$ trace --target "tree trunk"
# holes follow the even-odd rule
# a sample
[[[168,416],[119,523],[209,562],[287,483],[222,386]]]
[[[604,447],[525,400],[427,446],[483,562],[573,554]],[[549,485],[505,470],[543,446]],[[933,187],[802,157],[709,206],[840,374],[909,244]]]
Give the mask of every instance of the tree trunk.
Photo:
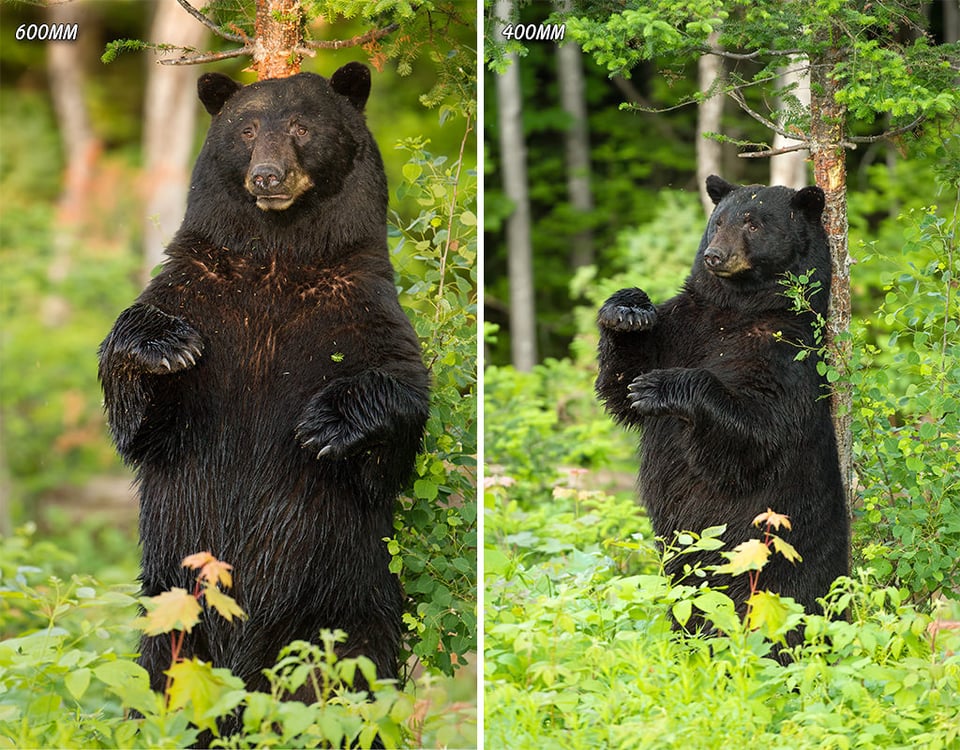
[[[571,122],[564,134],[568,195],[575,214],[587,215],[594,209],[590,180],[590,148],[583,68],[583,57],[581,47],[571,40],[557,47],[558,76],[562,105]],[[571,266],[575,268],[592,263],[594,259],[593,239],[592,230],[585,228],[575,233],[571,239]],[[572,11],[572,0],[564,0],[561,9],[565,12]]]
[[[189,66],[165,66],[151,63],[147,75],[144,111],[145,212],[144,237],[144,275],[146,279],[152,269],[162,261],[164,247],[177,229],[183,216],[188,191],[197,112],[196,80],[199,71]],[[172,44],[189,48],[200,46],[206,34],[204,27],[193,19],[175,2],[157,4],[149,35],[149,42]]]
[[[852,350],[849,336],[851,311],[849,268],[850,264],[847,242],[846,168],[845,161],[845,108],[835,100],[840,86],[830,74],[842,56],[842,51],[830,47],[820,59],[811,60],[811,136],[815,183],[824,190],[826,201],[823,221],[829,240],[832,264],[832,277],[826,336],[829,361],[842,375],[833,385],[831,405],[838,447],[838,453],[848,508],[852,507],[854,496],[854,482],[852,441],[852,387],[847,376]]]
[[[702,204],[707,215],[713,211],[713,203],[706,191],[706,179],[710,174],[722,175],[722,144],[714,139],[706,137],[705,133],[720,133],[724,104],[724,97],[719,91],[724,71],[723,59],[718,55],[707,54],[700,57],[698,61],[698,85],[700,92],[708,97],[698,104],[697,117],[696,157],[697,161],[697,182]],[[708,45],[712,48],[717,48],[719,35],[715,32],[708,37]]]
[[[302,56],[297,50],[302,42],[303,15],[299,0],[256,0],[254,59],[252,66],[257,72],[259,80],[288,77],[300,72]]]
[[[86,89],[86,49],[82,41],[52,41],[47,43],[47,63],[51,94],[64,153],[65,177],[57,209],[57,224],[65,233],[55,233],[69,244],[69,235],[88,214],[87,210],[95,164],[100,152],[100,144],[93,131],[84,95]],[[76,24],[81,30],[90,26],[89,5],[82,3],[52,5],[47,9],[46,19],[51,25]],[[58,252],[51,268],[51,277],[60,281],[67,276],[67,259]]]
[[[770,160],[770,185],[781,185],[795,189],[801,188],[809,184],[807,161],[809,157],[809,151],[805,149],[772,156]],[[808,70],[801,70],[804,58],[791,58],[783,73],[778,77],[777,88],[793,87],[789,93],[796,98],[803,107],[810,108],[810,82]],[[800,141],[776,133],[772,145],[773,150],[797,145]],[[781,99],[779,105],[782,112],[789,104]],[[784,124],[782,117],[780,124]]]
[[[537,357],[530,215],[526,166],[526,155],[521,116],[521,94],[518,56],[512,53],[508,58],[511,63],[506,71],[497,77],[496,86],[504,192],[515,208],[506,223],[510,301],[510,330],[512,363],[519,371],[530,371],[536,363]],[[497,0],[496,11],[498,19],[510,19],[514,11],[510,0]],[[498,38],[502,23],[498,23]]]

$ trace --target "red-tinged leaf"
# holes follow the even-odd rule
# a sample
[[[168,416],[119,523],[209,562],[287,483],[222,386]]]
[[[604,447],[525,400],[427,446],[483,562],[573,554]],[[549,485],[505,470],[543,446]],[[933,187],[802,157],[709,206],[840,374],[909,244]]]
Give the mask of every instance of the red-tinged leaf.
[[[194,596],[182,588],[174,588],[155,597],[146,597],[141,600],[147,610],[147,614],[135,621],[135,625],[141,629],[148,635],[158,635],[175,630],[184,630],[188,632],[200,621],[201,607]]]
[[[201,579],[208,582],[212,585],[220,584],[226,588],[232,587],[232,576],[231,571],[233,566],[227,563],[218,560],[214,560],[204,565],[200,575]]]
[[[222,616],[229,621],[232,621],[235,616],[241,619],[245,619],[247,615],[233,598],[219,590],[215,584],[210,583],[205,586],[204,590],[204,594],[207,604],[215,609]]]
[[[755,517],[752,522],[755,527],[759,527],[766,525],[777,530],[782,527],[789,530],[792,528],[789,517],[785,515],[777,513],[768,508],[766,512],[760,514]]]
[[[189,556],[183,560],[183,566],[188,568],[201,570],[198,577],[201,581],[206,581],[214,584],[218,583],[227,588],[232,587],[232,578],[231,571],[233,566],[216,558],[210,552],[200,552]]]
[[[727,563],[716,567],[714,572],[737,575],[754,570],[760,570],[765,565],[770,554],[769,548],[759,539],[750,539],[740,544],[731,552],[721,553],[728,559]]]
[[[789,561],[794,563],[798,562],[802,562],[802,558],[794,547],[776,535],[771,536],[774,550],[785,557]]]
[[[188,556],[182,560],[182,566],[185,567],[198,570],[200,569],[209,562],[216,559],[209,551],[202,551]]]

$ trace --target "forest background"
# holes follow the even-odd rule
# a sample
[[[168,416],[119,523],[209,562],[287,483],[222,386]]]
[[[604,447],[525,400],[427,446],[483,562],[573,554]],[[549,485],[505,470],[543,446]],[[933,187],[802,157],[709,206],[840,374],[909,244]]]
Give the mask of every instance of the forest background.
[[[346,736],[367,747],[377,734],[391,744],[476,745],[476,454],[477,254],[476,17],[474,5],[452,2],[273,2],[303,17],[316,56],[304,56],[303,69],[327,76],[352,59],[371,66],[373,83],[366,118],[384,157],[390,191],[389,240],[402,304],[409,310],[434,382],[426,445],[406,493],[390,550],[410,600],[405,620],[411,682],[406,692],[385,690],[375,702],[322,690],[315,705],[283,704],[244,690],[230,674],[189,663],[160,702],[144,686],[144,673],[131,661],[138,640],[136,502],[130,478],[108,439],[96,371],[97,349],[119,312],[133,302],[181,221],[192,166],[209,122],[196,97],[196,80],[206,70],[218,70],[246,83],[256,80],[248,57],[227,54],[254,36],[254,0],[201,3],[209,22],[204,25],[173,0],[152,3],[81,1],[62,3],[5,3],[0,10],[0,299],[3,323],[0,366],[0,747],[185,746],[217,717],[243,704],[246,729],[231,746],[339,744]],[[330,642],[289,653],[274,678],[277,692],[304,678],[308,664],[333,677],[351,675],[364,664],[335,660]],[[210,60],[204,65],[166,66],[157,61],[201,54]],[[130,707],[147,717],[138,723],[123,718]]]
[[[667,2],[487,3],[484,150],[485,347],[484,398],[485,737],[492,746],[719,748],[760,744],[790,748],[955,747],[960,703],[945,695],[960,686],[956,631],[960,617],[957,547],[960,537],[960,315],[958,233],[960,206],[960,106],[958,92],[960,9],[952,2]],[[803,615],[782,600],[740,626],[724,593],[704,589],[695,571],[682,581],[668,581],[635,492],[637,436],[618,429],[595,402],[596,310],[618,288],[639,286],[660,302],[676,293],[687,274],[706,222],[702,179],[712,171],[735,183],[813,185],[813,164],[749,113],[808,134],[812,119],[796,82],[778,78],[779,68],[802,67],[784,53],[792,48],[814,49],[826,38],[848,54],[817,66],[844,83],[829,96],[847,136],[846,188],[852,316],[842,363],[815,352],[833,389],[848,388],[853,465],[853,571],[827,598],[828,619]],[[666,557],[716,547],[720,529],[694,529],[664,543]],[[803,621],[807,638],[786,669],[769,660],[769,644]],[[718,630],[698,638],[678,637],[670,618],[684,622],[695,608]],[[800,172],[739,153],[783,149]],[[938,84],[920,74],[919,50],[944,66]]]

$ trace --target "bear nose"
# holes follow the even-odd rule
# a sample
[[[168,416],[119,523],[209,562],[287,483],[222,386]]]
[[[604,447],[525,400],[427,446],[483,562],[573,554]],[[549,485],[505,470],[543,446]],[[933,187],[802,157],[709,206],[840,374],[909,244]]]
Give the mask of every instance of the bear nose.
[[[255,187],[262,190],[267,190],[274,189],[282,183],[284,176],[284,170],[280,165],[275,163],[266,162],[255,165],[250,171],[250,178]]]
[[[704,254],[704,262],[708,268],[715,268],[721,265],[723,259],[720,250],[714,247],[708,247]]]

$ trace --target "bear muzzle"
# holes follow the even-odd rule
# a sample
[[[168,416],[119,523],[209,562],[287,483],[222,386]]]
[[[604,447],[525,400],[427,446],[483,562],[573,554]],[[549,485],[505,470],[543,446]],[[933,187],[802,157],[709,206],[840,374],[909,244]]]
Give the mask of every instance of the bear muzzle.
[[[250,167],[244,184],[248,192],[256,198],[257,207],[263,210],[286,210],[305,192],[313,186],[313,182],[307,174],[299,169],[288,172],[280,164],[273,162],[260,162]]]
[[[727,278],[751,269],[752,267],[748,260],[742,252],[727,252],[720,247],[711,245],[704,251],[703,260],[705,266],[710,273],[721,278]]]

